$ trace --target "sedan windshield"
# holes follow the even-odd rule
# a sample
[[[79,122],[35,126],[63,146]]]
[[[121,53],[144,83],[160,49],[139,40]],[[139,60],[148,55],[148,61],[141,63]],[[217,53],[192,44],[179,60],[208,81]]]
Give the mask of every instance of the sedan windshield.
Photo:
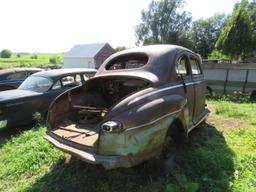
[[[19,87],[19,89],[28,90],[39,92],[44,92],[48,90],[49,90],[53,83],[50,79],[43,77],[35,76],[31,76],[27,78]]]

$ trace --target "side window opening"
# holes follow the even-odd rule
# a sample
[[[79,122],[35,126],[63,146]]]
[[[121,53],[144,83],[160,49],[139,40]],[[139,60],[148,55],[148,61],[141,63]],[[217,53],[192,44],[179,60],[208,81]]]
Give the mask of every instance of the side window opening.
[[[84,76],[83,77],[85,81],[91,78],[96,74],[92,73],[86,73],[82,75]]]
[[[61,79],[62,83],[63,86],[66,87],[72,87],[80,85],[82,83],[81,80],[81,76],[79,75],[75,75],[73,76],[68,76],[64,77]]]
[[[22,79],[26,78],[27,74],[26,72],[18,72],[8,75],[6,79],[9,80]]]
[[[202,74],[202,72],[199,65],[199,62],[196,58],[192,57],[190,59],[190,63],[193,76],[194,75]]]
[[[176,64],[176,71],[177,75],[189,75],[188,70],[188,61],[186,57],[185,56],[181,56],[178,60]]]
[[[81,85],[82,83],[81,75],[80,74],[76,74],[78,75],[75,75],[75,82],[77,82],[77,84]]]
[[[61,87],[61,83],[59,79],[57,82],[56,81],[52,88],[52,90],[60,89]]]

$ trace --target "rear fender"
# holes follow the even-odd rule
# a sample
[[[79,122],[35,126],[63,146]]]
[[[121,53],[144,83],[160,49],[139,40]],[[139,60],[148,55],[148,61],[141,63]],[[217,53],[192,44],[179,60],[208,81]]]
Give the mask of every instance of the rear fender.
[[[124,129],[124,131],[120,133],[112,133],[101,131],[100,139],[99,144],[99,153],[106,155],[130,155],[132,159],[132,157],[136,155],[145,160],[153,156],[161,151],[161,147],[164,140],[169,127],[175,119],[183,117],[188,117],[188,111],[186,105],[187,101],[182,96],[178,95],[168,95],[162,97],[143,104],[137,106],[129,110],[125,111],[119,115],[113,118],[112,120],[122,122]],[[183,121],[186,126],[188,118]]]

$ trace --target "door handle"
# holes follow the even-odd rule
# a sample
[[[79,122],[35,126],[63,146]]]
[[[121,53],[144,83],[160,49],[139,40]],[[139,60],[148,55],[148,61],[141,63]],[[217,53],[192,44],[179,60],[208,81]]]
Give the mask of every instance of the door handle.
[[[182,75],[181,73],[180,78],[181,78],[184,89],[184,92],[187,93],[187,89],[186,84]]]

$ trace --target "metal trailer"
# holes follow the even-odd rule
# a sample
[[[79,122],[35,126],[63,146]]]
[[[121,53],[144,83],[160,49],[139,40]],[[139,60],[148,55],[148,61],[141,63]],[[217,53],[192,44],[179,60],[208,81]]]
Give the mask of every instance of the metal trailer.
[[[208,90],[213,91],[224,93],[241,92],[243,93],[256,94],[256,63],[242,63],[238,64],[224,63],[211,63],[209,64],[203,64],[202,67],[204,72],[205,78],[207,81],[207,86]]]

